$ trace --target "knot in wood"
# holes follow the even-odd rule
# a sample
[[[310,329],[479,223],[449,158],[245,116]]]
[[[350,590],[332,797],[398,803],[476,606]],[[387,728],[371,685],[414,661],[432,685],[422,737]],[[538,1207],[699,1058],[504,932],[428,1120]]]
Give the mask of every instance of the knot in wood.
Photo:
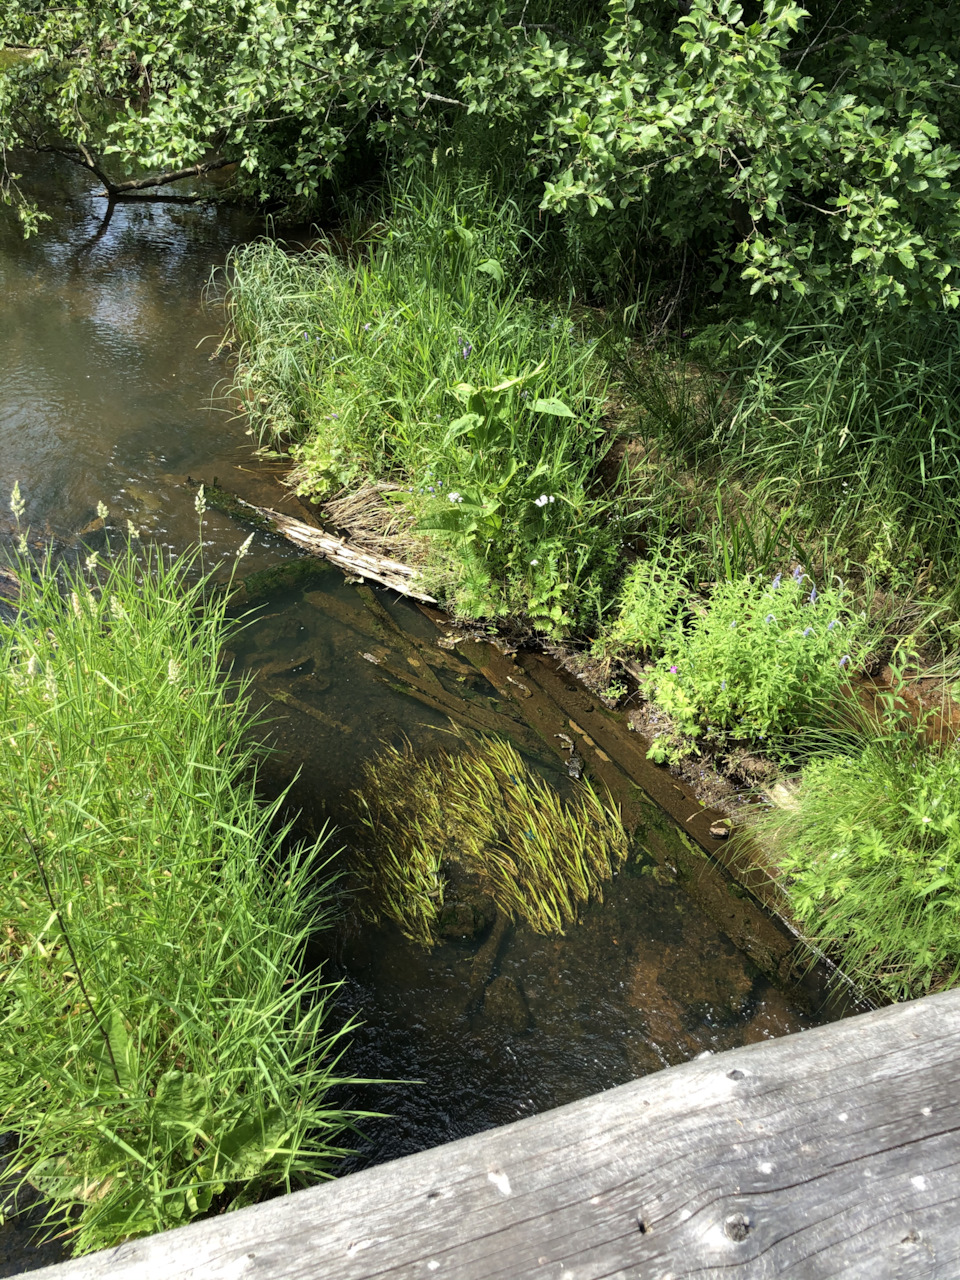
[[[732,1241],[741,1242],[746,1239],[751,1229],[750,1221],[744,1213],[735,1213],[728,1216],[724,1222],[724,1232]]]

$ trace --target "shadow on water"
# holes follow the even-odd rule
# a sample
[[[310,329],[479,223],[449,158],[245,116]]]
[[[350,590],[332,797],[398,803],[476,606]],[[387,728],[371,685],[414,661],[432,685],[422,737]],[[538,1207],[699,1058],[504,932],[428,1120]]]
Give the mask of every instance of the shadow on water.
[[[591,777],[613,788],[638,839],[626,869],[564,938],[547,938],[494,918],[473,936],[451,936],[430,953],[413,946],[391,928],[359,924],[348,915],[320,944],[331,978],[341,978],[338,1012],[364,1019],[342,1064],[346,1073],[406,1082],[355,1088],[350,1101],[392,1117],[368,1123],[362,1150],[345,1169],[403,1154],[554,1106],[696,1055],[798,1030],[837,1013],[793,979],[791,938],[728,881],[692,835],[675,835],[687,816],[622,729],[545,658],[505,654],[470,638],[438,645],[438,620],[383,591],[349,585],[321,565],[294,590],[272,589],[257,599],[253,621],[235,640],[234,669],[251,672],[273,749],[263,777],[268,790],[293,782],[293,799],[308,829],[332,817],[349,840],[349,794],[371,754],[408,737],[421,752],[449,743],[450,718],[475,732],[507,735],[546,776],[566,781],[556,734],[574,735]],[[228,209],[155,204],[117,207],[108,227],[81,174],[41,164],[31,177],[54,222],[26,244],[8,224],[0,225],[0,489],[20,481],[32,530],[70,541],[105,500],[119,529],[128,517],[148,535],[177,550],[196,540],[197,526],[188,474],[213,478],[254,502],[277,507],[288,502],[273,473],[256,462],[244,423],[210,401],[226,368],[201,339],[222,329],[222,316],[201,306],[201,287],[233,243],[257,233],[252,221]],[[203,539],[211,557],[229,556],[247,533],[224,514],[207,513]],[[6,1227],[0,1237],[0,1275],[50,1260],[25,1246],[25,1232]],[[262,570],[291,563],[297,554],[275,539],[258,535],[247,567]]]

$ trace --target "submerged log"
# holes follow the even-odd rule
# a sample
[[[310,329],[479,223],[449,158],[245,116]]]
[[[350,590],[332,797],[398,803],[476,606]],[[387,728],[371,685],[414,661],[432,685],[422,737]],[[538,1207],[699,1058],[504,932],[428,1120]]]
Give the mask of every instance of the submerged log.
[[[326,559],[349,575],[371,580],[395,590],[399,593],[427,604],[436,604],[437,600],[423,590],[419,569],[357,547],[346,540],[272,509],[257,506],[236,497],[234,501],[235,509],[243,518],[257,517],[259,524],[281,535],[304,551]]]

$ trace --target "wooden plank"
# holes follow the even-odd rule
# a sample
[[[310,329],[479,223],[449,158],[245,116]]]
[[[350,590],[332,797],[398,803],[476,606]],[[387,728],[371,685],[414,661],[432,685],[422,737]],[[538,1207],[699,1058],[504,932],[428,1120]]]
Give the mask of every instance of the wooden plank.
[[[276,1200],[34,1273],[34,1280],[271,1280],[281,1277],[338,1280],[528,1280],[721,1280],[769,1277],[947,1280],[960,1274],[960,993],[953,991],[791,1036],[692,1061],[562,1108]]]

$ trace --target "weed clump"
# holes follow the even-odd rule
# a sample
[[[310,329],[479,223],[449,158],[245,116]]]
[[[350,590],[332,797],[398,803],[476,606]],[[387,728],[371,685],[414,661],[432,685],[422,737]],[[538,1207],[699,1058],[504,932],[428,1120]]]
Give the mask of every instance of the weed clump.
[[[49,1229],[65,1233],[78,1254],[177,1225],[209,1210],[239,1205],[272,1188],[287,1189],[325,1176],[351,1117],[324,1102],[335,1076],[341,1031],[326,1028],[327,991],[318,971],[303,971],[304,947],[326,918],[332,898],[323,839],[291,850],[278,805],[262,806],[255,797],[255,753],[245,742],[251,719],[243,689],[229,694],[217,668],[227,626],[224,600],[209,596],[206,579],[188,581],[189,559],[173,562],[129,547],[93,573],[19,562],[21,597],[13,616],[0,619],[0,876],[2,880],[0,1128],[17,1133],[18,1147],[10,1168],[47,1198]]]
[[[881,733],[860,749],[809,762],[791,806],[766,810],[755,821],[777,873],[786,904],[808,938],[837,958],[849,976],[895,1000],[910,998],[955,985],[960,973],[960,748],[955,741],[936,751],[923,742],[922,730],[914,725],[909,732]]]
[[[842,588],[824,587],[819,591],[799,569],[764,582],[751,576],[717,584],[704,611],[696,615],[688,627],[674,627],[665,639],[663,654],[654,670],[655,698],[695,737],[706,725],[740,737],[782,734],[805,724],[814,709],[830,703],[846,682],[864,631],[863,619],[852,613]]]
[[[563,933],[591,899],[602,899],[602,885],[623,865],[629,845],[617,810],[583,782],[572,800],[564,802],[547,782],[532,772],[509,742],[493,740],[478,743],[458,754],[446,753],[418,761],[408,743],[402,750],[391,747],[366,767],[363,785],[354,795],[369,841],[359,861],[359,881],[365,909],[375,918],[385,917],[397,923],[405,935],[425,946],[434,945],[444,897],[446,867],[454,863],[474,879],[501,910],[541,933]]]

